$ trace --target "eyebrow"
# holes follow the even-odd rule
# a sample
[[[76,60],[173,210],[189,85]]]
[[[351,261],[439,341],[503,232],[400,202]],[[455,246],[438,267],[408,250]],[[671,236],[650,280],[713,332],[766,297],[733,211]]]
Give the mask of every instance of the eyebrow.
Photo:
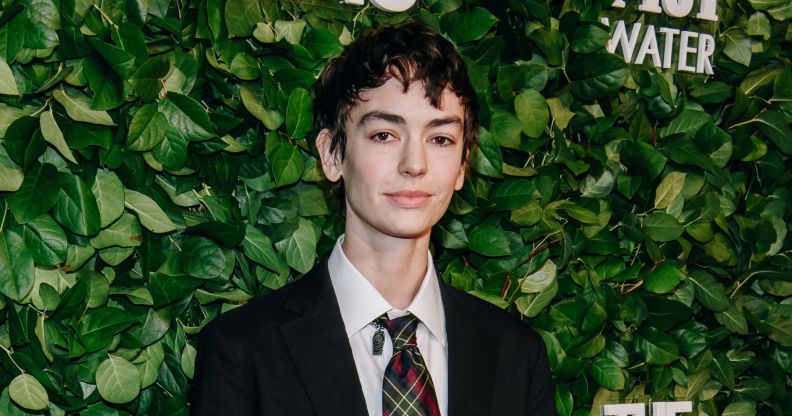
[[[396,114],[379,111],[372,111],[363,115],[357,125],[361,126],[375,120],[380,120],[396,124],[407,124],[404,118]],[[463,124],[461,118],[457,116],[448,117],[433,119],[427,123],[426,127],[430,128],[456,124],[460,126]]]

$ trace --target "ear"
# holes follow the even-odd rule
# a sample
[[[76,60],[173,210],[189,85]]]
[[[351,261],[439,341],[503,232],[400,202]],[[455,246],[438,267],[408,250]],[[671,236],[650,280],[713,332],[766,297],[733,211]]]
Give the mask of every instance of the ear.
[[[318,134],[316,141],[316,146],[319,152],[323,172],[326,178],[332,182],[337,182],[341,177],[341,161],[336,148],[336,152],[331,152],[332,134],[328,129],[322,129]]]
[[[467,167],[467,162],[462,162],[460,166],[458,176],[455,185],[454,189],[458,192],[462,188],[464,184],[465,174]]]

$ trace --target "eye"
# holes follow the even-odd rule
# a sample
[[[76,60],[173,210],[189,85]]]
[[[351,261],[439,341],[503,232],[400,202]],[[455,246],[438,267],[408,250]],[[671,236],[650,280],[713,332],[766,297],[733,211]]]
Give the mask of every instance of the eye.
[[[385,143],[393,140],[395,138],[394,137],[391,133],[382,131],[384,132],[377,132],[372,135],[371,138],[372,141],[380,143]]]
[[[456,142],[451,138],[446,136],[434,136],[429,140],[433,143],[441,146],[442,147],[452,145]]]

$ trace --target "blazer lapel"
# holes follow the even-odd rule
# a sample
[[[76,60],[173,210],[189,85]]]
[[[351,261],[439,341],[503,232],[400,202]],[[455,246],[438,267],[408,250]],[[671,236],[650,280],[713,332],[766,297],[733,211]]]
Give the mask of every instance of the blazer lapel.
[[[329,276],[326,259],[295,284],[285,307],[302,317],[282,325],[281,332],[313,405],[318,415],[356,415],[365,416],[367,412],[365,402],[348,339],[344,330],[343,322]]]
[[[462,415],[482,415],[489,414],[492,400],[497,356],[497,351],[488,341],[488,337],[482,333],[477,323],[476,312],[462,303],[454,289],[441,281],[441,290],[445,312],[448,347],[448,393],[449,401],[448,414],[453,416]]]

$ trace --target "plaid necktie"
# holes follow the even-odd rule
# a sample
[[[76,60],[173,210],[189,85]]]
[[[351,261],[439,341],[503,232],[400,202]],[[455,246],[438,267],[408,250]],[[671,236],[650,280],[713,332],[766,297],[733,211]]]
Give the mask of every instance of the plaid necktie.
[[[412,313],[389,321],[385,315],[377,320],[389,333],[393,342],[393,355],[385,371],[383,383],[383,416],[440,416],[440,411],[429,371],[418,349],[416,341],[416,329],[419,321]]]

